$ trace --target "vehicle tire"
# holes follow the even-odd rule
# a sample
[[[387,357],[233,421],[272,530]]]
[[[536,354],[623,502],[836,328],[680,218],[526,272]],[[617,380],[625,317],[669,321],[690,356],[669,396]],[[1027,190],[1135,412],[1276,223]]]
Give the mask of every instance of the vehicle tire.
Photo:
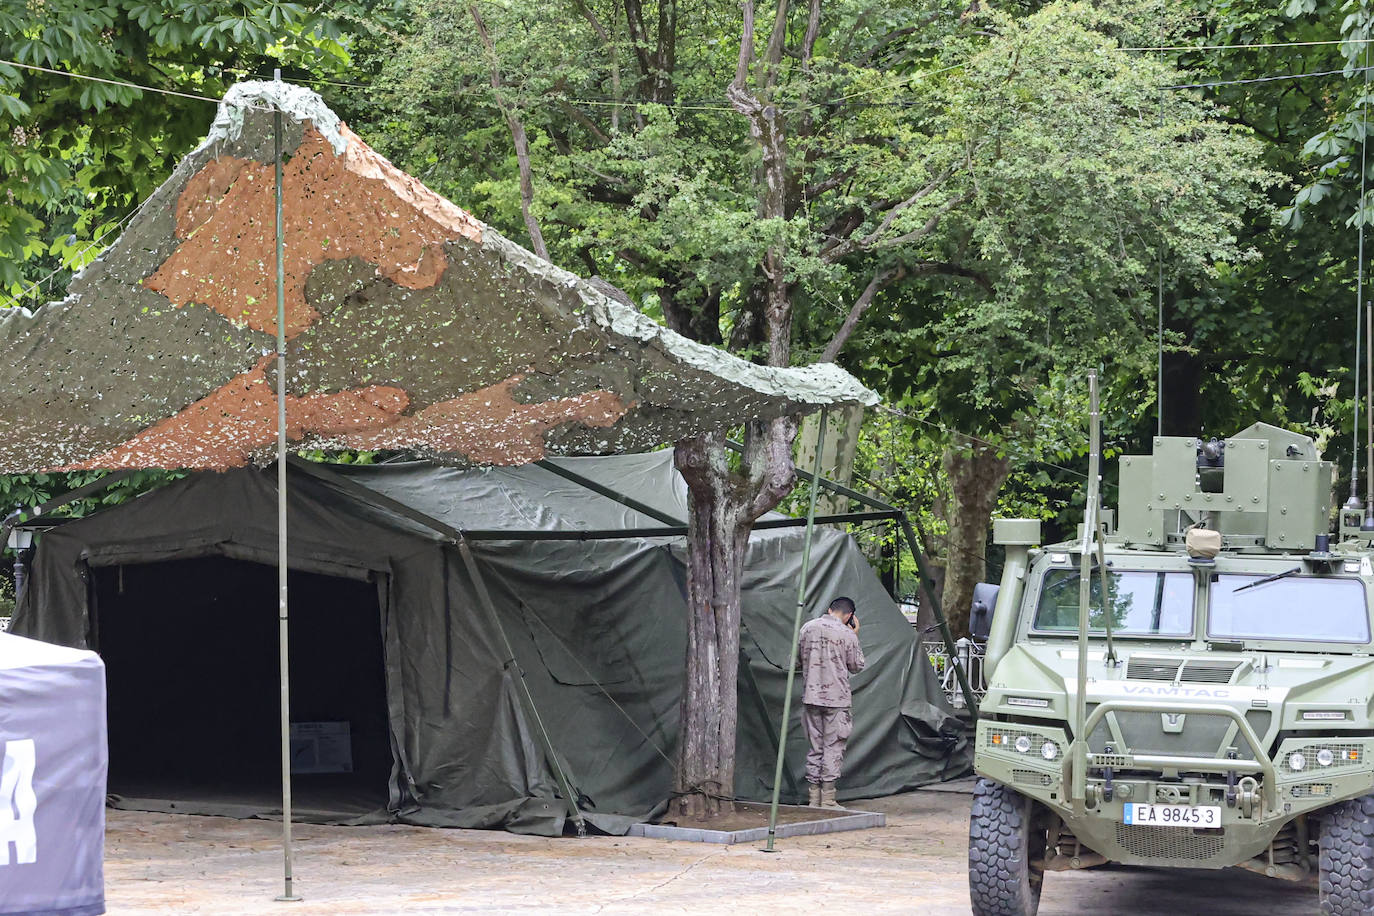
[[[1037,910],[1043,881],[1044,831],[1036,826],[1036,809],[1033,801],[1000,784],[979,778],[974,792],[969,831],[969,877],[972,908],[975,916],[1034,916]]]
[[[1319,838],[1319,896],[1321,913],[1339,916],[1352,916],[1374,912],[1374,795],[1366,795],[1334,806],[1326,817]]]

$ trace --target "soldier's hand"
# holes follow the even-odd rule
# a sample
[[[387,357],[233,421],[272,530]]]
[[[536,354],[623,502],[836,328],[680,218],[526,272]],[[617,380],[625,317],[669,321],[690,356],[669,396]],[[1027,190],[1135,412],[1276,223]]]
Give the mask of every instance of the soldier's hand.
[[[851,615],[850,620],[852,628],[857,635],[860,627],[860,621],[857,613]]]

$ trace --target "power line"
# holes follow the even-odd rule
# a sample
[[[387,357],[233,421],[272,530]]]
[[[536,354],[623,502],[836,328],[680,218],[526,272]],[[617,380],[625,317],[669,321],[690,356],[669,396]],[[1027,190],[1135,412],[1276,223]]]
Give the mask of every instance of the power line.
[[[1355,45],[1373,43],[1374,39],[1335,39],[1325,40],[1286,42],[1268,42],[1206,45],[1138,46],[1112,48],[1107,50],[1118,52],[1204,51],[1219,50],[1239,50],[1340,45],[1348,44]]]
[[[1213,88],[1222,86],[1250,84],[1336,75],[1350,75],[1366,72],[1372,68],[1366,67],[1362,67],[1349,70],[1341,69],[1294,74],[1276,75],[1253,78],[1198,83],[1161,86],[1160,89],[1165,91],[1190,89]]]
[[[1055,468],[1080,478],[1087,479],[1087,475],[1079,471],[1045,460],[1032,457],[1023,453],[1017,454],[1003,444],[995,443],[970,434],[958,431],[940,424],[890,406],[879,404],[876,409],[920,423],[939,430],[951,436],[962,436],[974,442],[996,449],[1008,452],[1025,461]]]
[[[7,65],[23,69],[71,78],[183,98],[204,101],[219,105],[222,99],[191,93],[144,85],[127,81],[92,76],[79,73],[0,59],[0,65]],[[270,112],[271,108],[263,106],[244,105],[240,107]]]

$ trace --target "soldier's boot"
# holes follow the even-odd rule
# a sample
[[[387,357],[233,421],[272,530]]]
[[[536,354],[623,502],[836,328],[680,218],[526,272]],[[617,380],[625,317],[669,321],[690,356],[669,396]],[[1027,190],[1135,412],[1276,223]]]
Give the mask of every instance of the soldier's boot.
[[[831,781],[822,783],[820,787],[820,806],[826,808],[841,808],[844,807],[837,802],[835,796],[836,791],[835,786],[835,782]]]
[[[816,783],[808,783],[808,790],[809,794],[808,801],[808,806],[813,807],[821,807],[821,786]]]

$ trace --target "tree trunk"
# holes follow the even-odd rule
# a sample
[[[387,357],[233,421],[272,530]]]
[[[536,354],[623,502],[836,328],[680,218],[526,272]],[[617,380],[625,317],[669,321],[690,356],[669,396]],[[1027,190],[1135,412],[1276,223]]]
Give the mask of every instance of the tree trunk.
[[[674,460],[689,485],[688,552],[688,653],[681,709],[674,814],[697,819],[716,816],[734,794],[735,741],[737,718],[737,680],[741,605],[741,576],[749,529],[743,508],[730,492],[723,434],[715,433],[677,444]]]
[[[953,498],[949,518],[949,534],[946,571],[941,604],[955,638],[968,634],[969,615],[974,586],[986,576],[985,549],[988,529],[999,491],[1010,471],[1010,460],[1005,456],[998,456],[995,449],[958,434],[943,458],[943,466],[949,480]]]
[[[724,432],[709,433],[677,444],[674,459],[689,488],[688,585],[689,614],[686,677],[682,703],[674,807],[679,816],[710,817],[733,808],[741,576],[752,523],[779,503],[796,482],[791,449],[798,428],[794,416],[767,421],[749,420],[746,424],[745,444],[736,469],[728,458]],[[754,41],[754,0],[744,0],[742,34],[736,76],[726,92],[736,110],[746,117],[763,158],[758,171],[760,218],[782,223],[787,213],[787,150],[783,116],[771,101],[784,50],[787,3],[779,3],[768,51],[762,63],[766,75],[756,92],[747,86]],[[748,299],[761,305],[762,322],[754,327],[763,337],[746,343],[764,345],[768,366],[789,366],[792,329],[792,282],[788,275],[786,235],[780,232],[764,253],[758,282]]]

